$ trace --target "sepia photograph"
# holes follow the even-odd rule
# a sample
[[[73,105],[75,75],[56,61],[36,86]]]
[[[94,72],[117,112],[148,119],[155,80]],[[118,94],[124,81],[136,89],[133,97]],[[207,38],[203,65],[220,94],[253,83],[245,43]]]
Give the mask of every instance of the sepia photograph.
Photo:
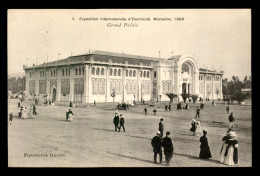
[[[251,50],[251,9],[7,9],[7,26],[8,118],[8,167],[58,167],[65,168],[130,167],[252,167],[252,135]]]

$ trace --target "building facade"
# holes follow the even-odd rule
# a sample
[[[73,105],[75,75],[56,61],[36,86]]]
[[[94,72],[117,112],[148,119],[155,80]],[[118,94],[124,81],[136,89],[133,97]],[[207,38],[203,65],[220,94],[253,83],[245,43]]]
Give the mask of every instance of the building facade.
[[[124,102],[140,101],[142,99],[146,101],[169,101],[169,98],[164,94],[173,93],[179,95],[178,99],[181,100],[181,93],[195,94],[202,98],[217,99],[222,97],[222,83],[223,71],[220,72],[212,71],[198,67],[197,63],[194,57],[187,55],[182,56],[178,55],[167,59],[132,55],[108,52],[100,51],[96,51],[87,54],[72,56],[68,58],[30,67],[24,67],[26,75],[26,92],[27,98],[42,97],[47,94],[47,98],[53,100],[60,102],[64,102],[75,101],[84,103],[103,102]],[[110,96],[114,93],[115,97]]]

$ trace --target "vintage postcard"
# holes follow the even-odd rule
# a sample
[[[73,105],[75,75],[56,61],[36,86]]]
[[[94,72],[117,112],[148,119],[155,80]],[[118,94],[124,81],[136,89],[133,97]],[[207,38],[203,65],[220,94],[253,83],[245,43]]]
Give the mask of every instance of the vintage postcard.
[[[251,9],[8,9],[8,156],[8,167],[14,167],[252,167],[252,159],[251,46]]]

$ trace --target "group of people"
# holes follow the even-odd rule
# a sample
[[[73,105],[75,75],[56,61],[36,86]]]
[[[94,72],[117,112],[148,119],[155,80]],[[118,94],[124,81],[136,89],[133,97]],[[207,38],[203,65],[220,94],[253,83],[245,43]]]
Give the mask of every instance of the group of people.
[[[163,118],[161,118],[159,124],[159,128],[157,132],[156,131],[156,136],[154,136],[151,142],[152,148],[153,146],[154,158],[154,163],[157,164],[157,156],[159,153],[160,160],[160,164],[162,164],[162,147],[164,150],[164,152],[166,164],[168,166],[170,165],[170,161],[172,158],[174,149],[171,138],[168,136],[170,136],[170,132],[168,130],[166,133],[166,137],[163,138],[164,129]]]
[[[201,136],[201,129],[200,122],[195,120],[196,119],[192,119],[192,121],[190,131],[192,131],[194,136]]]
[[[125,133],[125,129],[124,125],[125,121],[123,116],[122,115],[121,113],[119,118],[118,113],[118,109],[116,113],[115,111],[115,115],[113,121],[115,127],[115,131],[117,131],[117,129],[120,133],[121,127],[122,127]]]
[[[172,111],[171,107],[171,103],[168,104],[170,105],[165,105],[165,111]]]
[[[21,106],[20,108],[20,112],[19,110],[18,114],[21,119],[34,119],[34,115],[37,115],[36,108],[36,107],[34,104],[31,108],[31,105],[29,108]]]

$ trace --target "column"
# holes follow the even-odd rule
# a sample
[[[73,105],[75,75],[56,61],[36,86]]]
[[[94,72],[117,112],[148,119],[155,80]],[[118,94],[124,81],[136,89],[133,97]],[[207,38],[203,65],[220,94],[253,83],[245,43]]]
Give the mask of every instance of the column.
[[[70,101],[74,101],[74,82],[75,70],[72,68],[74,67],[70,68]]]
[[[110,82],[109,79],[110,66],[107,66],[106,69],[106,75],[105,79],[106,77],[105,84],[105,102],[108,102],[109,100],[110,92],[109,87],[110,89],[109,82]]]
[[[94,103],[89,101],[91,101],[91,98],[90,98],[92,94],[92,66],[94,65],[90,64],[89,66],[88,73],[88,81],[89,79],[88,86],[88,102],[90,103]]]
[[[215,75],[212,75],[212,101],[214,98],[214,93],[215,95],[214,86],[214,81]]]
[[[61,89],[61,74],[58,69],[57,67],[56,71],[57,77],[57,86],[56,97],[57,101],[61,102],[60,101]]]
[[[206,87],[206,82],[207,76],[208,75],[204,74],[204,93],[203,100],[204,98],[204,101],[207,96]]]
[[[88,94],[89,90],[88,83],[89,85],[89,77],[88,79],[89,75],[89,65],[85,65],[84,68],[84,87],[85,101],[87,103],[89,103],[89,98]]]

